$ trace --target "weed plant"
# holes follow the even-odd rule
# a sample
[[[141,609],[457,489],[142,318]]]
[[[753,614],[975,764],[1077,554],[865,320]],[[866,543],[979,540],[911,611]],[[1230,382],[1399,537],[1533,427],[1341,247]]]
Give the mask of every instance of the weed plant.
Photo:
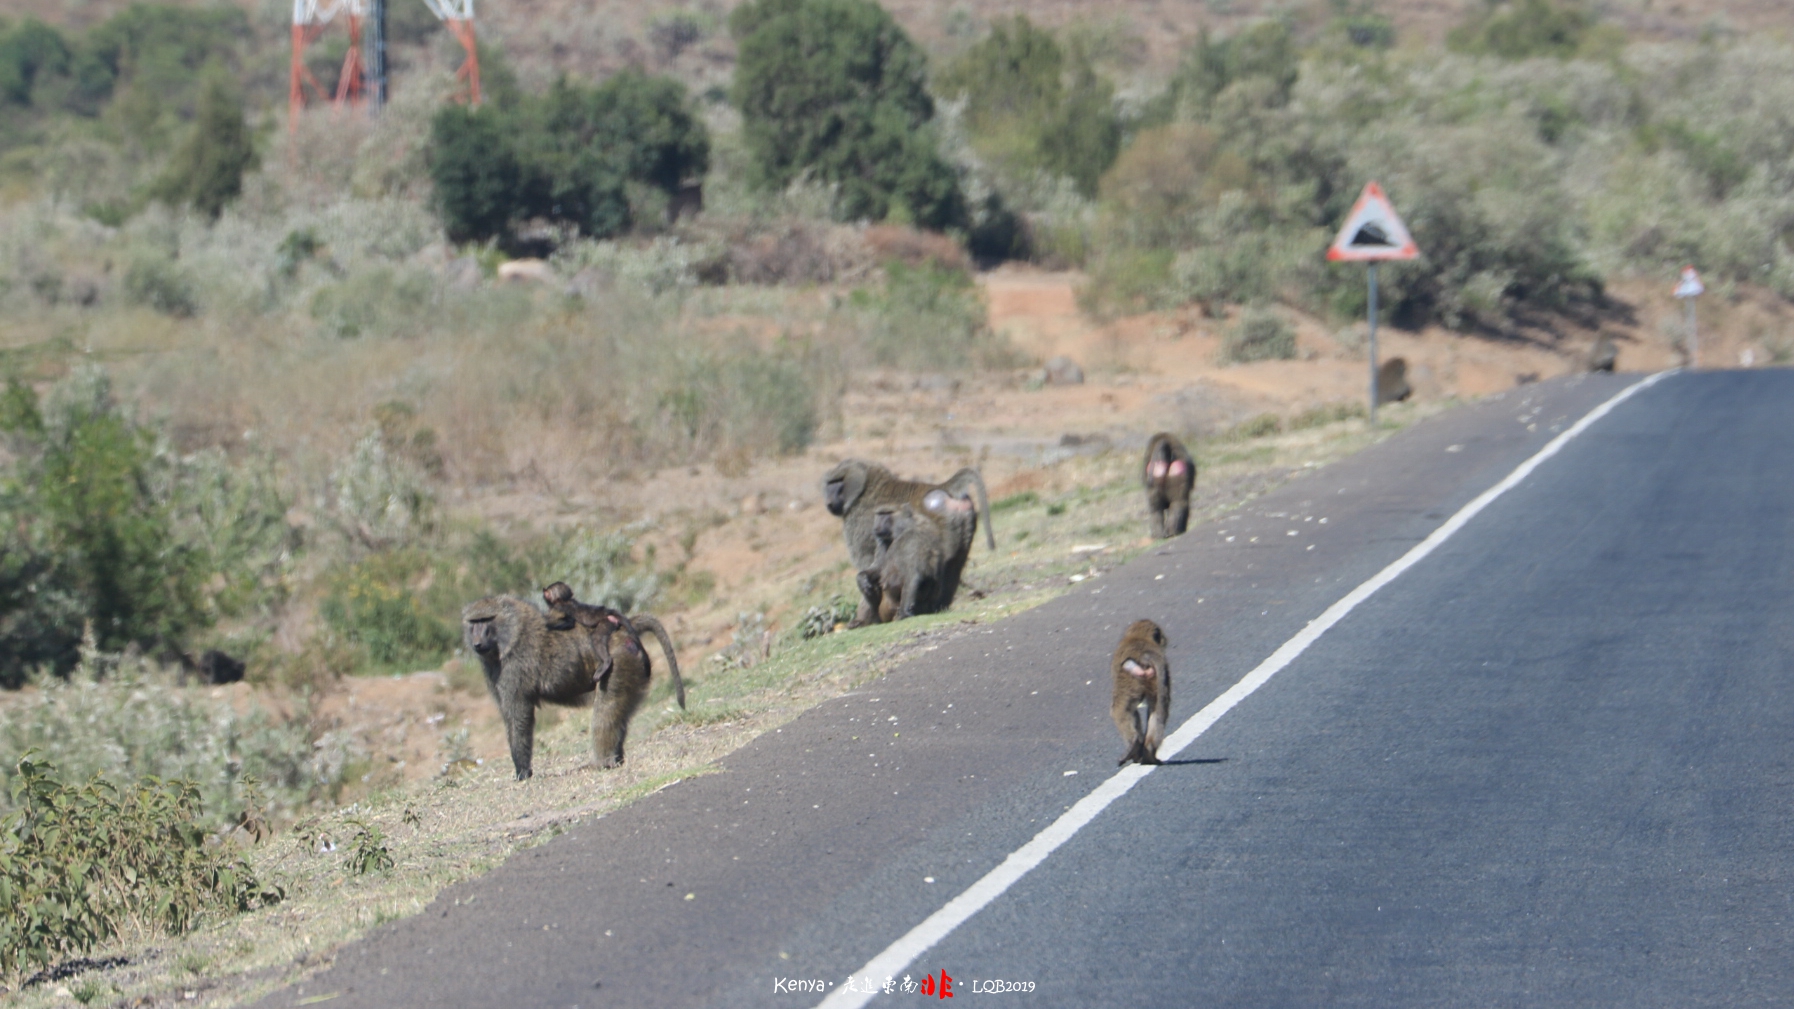
[[[8,795],[11,810],[0,822],[0,972],[14,980],[23,972],[90,949],[115,937],[187,932],[209,915],[242,912],[281,901],[282,888],[259,880],[252,866],[233,849],[208,838],[200,789],[191,782],[150,777],[122,786],[95,775],[79,785],[67,784],[56,764],[29,750],[10,769]]]

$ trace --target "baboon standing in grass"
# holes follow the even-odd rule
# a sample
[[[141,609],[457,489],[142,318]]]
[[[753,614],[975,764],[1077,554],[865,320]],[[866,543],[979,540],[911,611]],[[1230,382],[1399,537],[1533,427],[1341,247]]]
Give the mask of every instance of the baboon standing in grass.
[[[592,733],[595,758],[599,767],[613,767],[622,762],[627,723],[646,693],[651,667],[647,654],[631,633],[619,641],[606,637],[612,663],[605,684],[598,683],[600,659],[592,638],[605,632],[602,627],[590,630],[577,625],[553,630],[543,612],[524,600],[506,595],[476,600],[463,608],[464,642],[481,660],[489,690],[502,714],[517,781],[531,778],[536,706],[543,703],[574,707],[594,705]],[[652,623],[670,662],[681,708],[684,704],[684,692],[668,637],[656,619],[638,617],[634,623]]]
[[[844,519],[844,533],[851,561],[857,570],[870,570],[878,558],[879,545],[874,526],[880,506],[908,506],[916,517],[941,529],[948,559],[941,569],[937,588],[938,610],[950,607],[976,534],[979,514],[984,518],[988,548],[995,549],[987,494],[980,474],[974,468],[963,468],[943,484],[901,480],[879,464],[847,459],[830,470],[822,482],[827,510]],[[857,626],[875,622],[876,614],[863,603],[853,625]],[[976,507],[970,494],[976,492]]]
[[[1180,535],[1186,531],[1189,514],[1189,503],[1196,477],[1195,462],[1180,441],[1170,434],[1162,432],[1154,435],[1148,444],[1143,465],[1143,479],[1150,516],[1151,535],[1154,539]]]
[[[1128,748],[1119,763],[1158,764],[1157,750],[1163,741],[1168,720],[1171,696],[1170,672],[1165,653],[1168,641],[1156,622],[1141,619],[1128,626],[1112,656],[1112,718]]]

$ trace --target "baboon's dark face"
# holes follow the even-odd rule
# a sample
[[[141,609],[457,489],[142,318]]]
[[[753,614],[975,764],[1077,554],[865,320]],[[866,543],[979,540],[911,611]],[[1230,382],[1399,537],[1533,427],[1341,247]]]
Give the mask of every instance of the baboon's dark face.
[[[896,514],[894,509],[881,509],[875,513],[874,526],[874,536],[883,545],[888,547],[895,535]]]
[[[840,517],[844,515],[846,507],[845,494],[845,477],[827,480],[824,485],[825,504],[829,512],[836,517]]]
[[[466,645],[473,651],[482,655],[490,655],[498,650],[498,636],[494,619],[467,621],[464,625],[464,636]]]

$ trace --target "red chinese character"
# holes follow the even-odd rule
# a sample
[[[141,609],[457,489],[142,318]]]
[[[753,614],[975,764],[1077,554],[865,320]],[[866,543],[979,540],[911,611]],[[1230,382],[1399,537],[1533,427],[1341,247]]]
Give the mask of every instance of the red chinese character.
[[[952,978],[942,971],[940,977],[939,992],[939,997],[943,999],[954,997],[951,987]]]
[[[935,992],[933,976],[925,975],[920,982],[919,992],[924,995],[933,995]]]

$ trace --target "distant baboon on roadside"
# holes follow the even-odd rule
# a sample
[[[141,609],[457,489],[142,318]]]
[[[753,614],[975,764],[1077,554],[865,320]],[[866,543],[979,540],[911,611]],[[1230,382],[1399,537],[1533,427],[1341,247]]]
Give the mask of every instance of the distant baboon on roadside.
[[[1412,390],[1406,378],[1407,364],[1402,357],[1391,357],[1378,368],[1377,377],[1377,399],[1380,404],[1404,401],[1411,396]]]
[[[1617,348],[1613,340],[1607,334],[1601,334],[1591,348],[1588,365],[1589,372],[1614,372],[1617,361]]]
[[[1158,764],[1157,750],[1163,741],[1169,715],[1171,686],[1169,668],[1165,653],[1168,641],[1156,622],[1142,619],[1135,622],[1126,629],[1112,657],[1112,718],[1128,748],[1119,763]]]
[[[1170,434],[1162,432],[1154,435],[1148,444],[1143,465],[1143,479],[1150,516],[1152,538],[1165,538],[1182,534],[1186,531],[1189,514],[1189,503],[1196,477],[1196,467],[1193,459],[1180,441]]]
[[[976,535],[979,515],[984,519],[988,548],[995,549],[987,494],[980,474],[974,468],[963,468],[943,484],[901,480],[879,464],[847,459],[830,470],[822,482],[827,510],[844,519],[844,534],[853,567],[864,571],[872,567],[879,549],[874,527],[878,507],[908,505],[918,517],[931,520],[952,537],[946,541],[948,555],[937,590],[940,610],[950,606]],[[871,623],[873,615],[862,606],[855,624]],[[976,492],[976,508],[969,494]]]
[[[968,501],[963,509],[948,508],[939,520],[918,514],[907,505],[880,507],[875,514],[874,531],[880,547],[872,565],[858,573],[858,583],[863,597],[860,614],[850,628],[873,622],[885,622],[943,610],[951,599],[943,594],[949,578],[949,545],[971,537],[966,527],[977,521]]]
[[[592,732],[595,758],[599,767],[613,767],[622,761],[627,724],[646,692],[652,665],[634,635],[606,641],[612,657],[611,670],[602,688],[599,682],[599,658],[592,637],[605,631],[577,626],[551,630],[546,616],[529,602],[508,596],[480,598],[463,608],[464,641],[481,660],[490,693],[501,710],[517,781],[531,777],[536,705],[547,703],[566,706],[594,705]],[[667,654],[680,704],[684,706],[684,689],[669,640],[659,622],[651,617],[637,617],[631,622],[654,630]]]

